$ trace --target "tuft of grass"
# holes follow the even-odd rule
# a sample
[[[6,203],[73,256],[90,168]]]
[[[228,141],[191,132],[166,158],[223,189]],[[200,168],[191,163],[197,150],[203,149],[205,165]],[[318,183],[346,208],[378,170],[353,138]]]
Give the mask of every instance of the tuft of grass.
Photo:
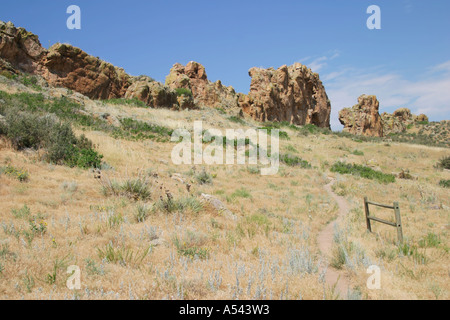
[[[21,219],[25,218],[29,218],[31,215],[31,211],[26,204],[20,209],[12,209],[11,212],[15,218]]]
[[[21,182],[27,182],[29,179],[29,172],[23,169],[19,169],[14,167],[10,165],[5,166],[7,167],[1,167],[0,169],[0,173],[2,173],[9,176],[14,178]]]
[[[115,247],[110,241],[103,249],[97,248],[99,258],[102,260],[105,259],[108,263],[119,264],[123,266],[127,266],[129,265],[133,266],[137,266],[141,265],[143,261],[147,256],[150,252],[151,246],[147,247],[143,249],[138,249],[135,251],[129,248],[122,246]]]
[[[338,270],[340,270],[345,266],[347,258],[347,254],[346,250],[342,245],[338,245],[334,251],[330,265],[334,268]]]
[[[332,166],[331,171],[342,174],[349,174],[372,180],[376,180],[382,183],[395,183],[395,176],[391,174],[386,174],[379,171],[376,171],[368,167],[360,165],[354,164],[349,164],[338,161]]]
[[[167,198],[162,198],[155,203],[153,210],[158,212],[169,213],[178,212],[183,213],[189,210],[193,213],[197,213],[201,211],[203,207],[202,203],[194,197],[185,197],[177,199],[173,199],[173,197],[168,195]]]
[[[231,196],[233,198],[252,198],[252,197],[249,191],[243,187],[241,188],[236,190]]]
[[[138,204],[136,211],[134,215],[135,221],[139,223],[145,222],[149,216],[151,212],[151,211],[147,204]]]
[[[186,231],[184,235],[180,237],[178,235],[174,236],[172,241],[175,246],[179,255],[185,256],[191,259],[197,259],[204,260],[209,258],[211,249],[205,245],[206,241],[206,237],[201,234],[198,234],[191,231]]]
[[[123,183],[121,187],[122,191],[128,198],[133,199],[136,201],[149,199],[151,197],[151,193],[149,189],[149,182],[147,179],[137,178],[135,179],[131,179],[127,180]]]
[[[254,166],[248,166],[247,168],[247,172],[251,174],[258,174],[260,173],[260,169],[258,167]]]
[[[434,233],[431,232],[427,234],[427,236],[419,241],[419,247],[422,248],[437,248],[441,244],[441,240],[439,235],[437,235]]]
[[[102,189],[102,193],[106,196],[111,196],[126,197],[135,201],[143,201],[147,200],[151,198],[151,191],[150,189],[151,183],[148,177],[144,175],[140,174],[135,178],[131,179],[126,179],[125,181],[119,182],[115,180],[112,180],[107,177],[103,177],[99,180]]]
[[[209,173],[208,174],[204,168],[202,171],[195,176],[196,181],[201,185],[208,184],[212,184],[213,180],[212,176]]]
[[[399,245],[398,249],[401,255],[412,258],[415,263],[424,265],[427,264],[428,260],[424,253],[419,252],[418,247],[414,245],[407,243],[406,243]]]

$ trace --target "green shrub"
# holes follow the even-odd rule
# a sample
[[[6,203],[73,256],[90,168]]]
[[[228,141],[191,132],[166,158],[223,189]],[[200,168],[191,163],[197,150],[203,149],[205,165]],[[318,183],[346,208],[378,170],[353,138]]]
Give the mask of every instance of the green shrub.
[[[439,185],[444,188],[450,188],[450,180],[440,180]]]
[[[193,95],[191,90],[186,88],[179,88],[175,89],[175,90],[178,96],[183,96],[181,95],[188,96],[192,97]]]
[[[311,168],[311,164],[297,156],[289,154],[284,154],[280,156],[280,161],[286,165],[294,167],[299,166],[304,169]]]
[[[118,138],[125,138],[133,140],[143,140],[148,139],[155,140],[163,142],[169,141],[173,132],[174,131],[168,128],[129,118],[125,118],[120,120],[122,127],[120,128],[115,128],[113,132],[113,137]]]
[[[445,169],[446,169],[450,170],[450,156],[449,156],[442,158],[438,163],[438,167]]]
[[[228,118],[229,121],[240,124],[244,125],[246,124],[244,120],[241,118],[236,116],[232,116]]]
[[[358,150],[354,150],[351,154],[359,156],[364,156],[364,152]]]
[[[342,174],[349,174],[372,180],[376,180],[383,183],[391,183],[395,182],[395,176],[391,174],[385,174],[381,172],[377,171],[365,166],[354,164],[349,164],[342,162],[336,162],[331,169],[332,172],[336,172]]]
[[[12,111],[7,113],[5,119],[6,123],[2,130],[7,137],[11,142],[13,147],[18,150],[21,150],[29,148],[38,149],[45,146],[45,142],[48,138],[48,134],[54,124],[52,120],[48,118],[33,114],[29,114],[22,112],[17,112],[17,110],[10,110]]]
[[[3,128],[2,131],[11,142],[14,148],[18,150],[30,148],[35,150],[42,149],[46,149],[45,159],[51,163],[65,165],[72,167],[88,168],[92,167],[97,168],[101,166],[101,160],[103,156],[94,150],[93,144],[83,135],[78,138],[74,134],[70,124],[60,122],[55,118],[48,115],[42,116],[36,113],[25,113],[13,108],[6,113],[6,124]]]

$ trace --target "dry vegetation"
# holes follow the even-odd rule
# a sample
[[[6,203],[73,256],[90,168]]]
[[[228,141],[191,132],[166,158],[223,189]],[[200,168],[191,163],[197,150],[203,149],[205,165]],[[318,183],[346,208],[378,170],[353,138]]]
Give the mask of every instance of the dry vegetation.
[[[50,164],[43,161],[39,151],[15,151],[7,138],[0,139],[0,168],[17,168],[17,174],[0,173],[0,297],[5,299],[325,299],[337,298],[332,286],[324,283],[319,267],[328,262],[320,254],[316,241],[319,231],[336,217],[339,208],[323,189],[330,176],[336,179],[334,191],[348,200],[352,208],[344,224],[336,227],[335,255],[330,263],[344,270],[351,282],[350,297],[357,299],[449,299],[449,243],[448,239],[450,204],[449,190],[438,185],[439,181],[450,177],[450,172],[435,165],[448,154],[448,149],[398,143],[362,142],[338,135],[317,133],[308,134],[290,127],[283,128],[289,139],[281,140],[281,153],[300,157],[311,164],[311,168],[282,164],[276,176],[261,176],[256,166],[174,166],[170,159],[173,143],[147,139],[114,138],[109,132],[76,125],[75,133],[84,133],[96,146],[105,163],[100,173],[84,169]],[[218,110],[205,110],[176,112],[89,101],[85,109],[147,121],[172,129],[183,127],[192,130],[193,120],[203,120],[205,128],[226,128],[257,127],[261,125],[248,120],[243,124],[228,120],[230,116]],[[365,194],[374,201],[388,204],[399,200],[406,245],[397,246],[395,229],[374,223],[372,235],[366,232],[362,201]],[[388,173],[397,173],[406,168],[416,180],[396,179],[394,184],[331,172],[332,165],[339,161],[364,165]],[[382,268],[382,290],[368,290],[366,268],[374,263]],[[67,268],[70,264],[81,267],[82,289],[74,292],[66,288]],[[216,208],[202,198],[201,194],[209,194],[220,200],[232,214]],[[389,211],[373,211],[381,218],[391,219]],[[19,89],[2,83],[2,90],[12,93]]]

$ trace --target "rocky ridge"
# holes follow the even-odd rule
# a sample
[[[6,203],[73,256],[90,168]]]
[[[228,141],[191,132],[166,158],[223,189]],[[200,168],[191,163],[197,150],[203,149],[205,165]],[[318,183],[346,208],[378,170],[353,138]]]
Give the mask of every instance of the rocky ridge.
[[[22,28],[16,28],[11,22],[5,23],[0,21],[0,72],[17,74],[24,73],[40,76],[52,86],[67,88],[82,94],[91,99],[103,100],[123,98],[130,99],[137,99],[154,108],[187,109],[198,107],[220,108],[234,114],[246,115],[257,121],[286,121],[297,125],[314,124],[320,127],[330,128],[331,105],[319,76],[308,68],[298,63],[288,67],[284,65],[276,70],[272,68],[267,69],[255,68],[250,69],[249,74],[252,78],[249,94],[239,94],[231,87],[224,86],[220,80],[213,82],[209,81],[204,66],[193,61],[184,66],[178,63],[173,66],[164,85],[146,76],[134,77],[127,74],[124,70],[93,56],[71,45],[58,43],[47,49],[43,48],[38,37]]]

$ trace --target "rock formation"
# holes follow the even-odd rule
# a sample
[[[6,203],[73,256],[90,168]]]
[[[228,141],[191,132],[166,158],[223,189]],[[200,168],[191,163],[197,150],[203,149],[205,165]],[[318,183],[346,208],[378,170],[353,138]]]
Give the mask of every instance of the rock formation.
[[[410,109],[405,108],[401,108],[397,110],[392,114],[387,113],[379,114],[379,102],[375,96],[362,95],[358,100],[358,104],[351,108],[343,109],[339,114],[339,120],[344,126],[344,131],[357,135],[373,136],[380,137],[387,136],[391,134],[401,133],[406,131],[410,125],[422,122],[428,122],[429,120],[427,116],[423,114],[417,116],[412,114]]]
[[[5,23],[0,21],[0,72],[15,73],[26,73],[40,76],[52,86],[68,88],[92,99],[109,99],[118,98],[137,99],[152,107],[161,107],[173,109],[192,109],[197,105],[201,107],[222,108],[237,114],[245,114],[258,121],[287,121],[296,125],[314,124],[320,127],[330,127],[331,106],[319,76],[306,67],[298,63],[290,67],[282,66],[278,70],[272,69],[251,68],[249,73],[252,78],[249,95],[237,94],[233,88],[222,85],[221,81],[212,82],[208,80],[204,66],[196,62],[189,62],[186,66],[175,64],[166,79],[166,86],[146,76],[132,77],[123,70],[95,57],[89,55],[80,49],[67,44],[56,44],[47,50],[43,48],[37,36],[21,28],[16,28],[11,22]],[[192,95],[185,91],[178,89],[189,89]]]
[[[405,132],[410,125],[420,122],[428,122],[429,120],[427,116],[423,114],[417,116],[412,114],[410,110],[406,108],[401,108],[397,110],[392,114],[384,113],[381,115],[383,122],[383,127],[384,135],[386,136],[392,133],[393,134],[398,133]]]
[[[250,91],[249,95],[239,95],[239,104],[245,114],[249,115],[254,119],[260,121],[286,121],[298,125],[313,124],[320,127],[330,128],[330,120],[331,106],[324,88],[319,78],[318,74],[314,73],[305,66],[297,63],[292,66],[288,66],[284,65],[276,70],[272,68],[268,69],[254,68],[250,69],[249,74],[252,79]]]
[[[175,91],[154,80],[149,77],[145,76],[141,76],[139,77],[133,77],[131,80],[131,85],[127,89],[124,96],[127,99],[137,99],[144,102],[147,105],[154,108],[163,107],[174,109],[178,109],[180,106],[178,102],[177,95]],[[185,105],[183,108],[187,108]]]
[[[348,132],[355,135],[359,135],[381,137],[383,136],[383,122],[379,112],[379,103],[376,96],[371,96],[363,95],[358,98],[358,104],[352,107],[341,110],[339,114],[339,120],[344,126],[343,132]]]
[[[41,67],[40,65],[41,59],[45,56],[47,52],[41,45],[37,36],[29,32],[22,28],[16,28],[11,22],[5,23],[0,20],[0,69],[16,73],[19,71],[30,73],[34,73]]]
[[[5,71],[11,73],[27,73],[41,76],[51,85],[58,87],[64,87],[80,93],[92,99],[135,98],[145,102],[150,107],[179,108],[177,96],[175,91],[147,77],[133,77],[127,74],[123,69],[116,67],[111,64],[89,55],[80,49],[66,44],[55,44],[48,50],[42,47],[37,36],[21,28],[16,28],[11,22],[5,23],[0,21],[0,71]]]
[[[238,97],[233,87],[227,87],[223,85],[220,80],[214,83],[208,80],[204,66],[196,62],[192,61],[185,66],[178,63],[175,64],[170,71],[170,73],[166,78],[166,85],[173,89],[188,89],[192,92],[195,104],[205,107],[220,108],[230,109],[233,108],[238,108]]]

